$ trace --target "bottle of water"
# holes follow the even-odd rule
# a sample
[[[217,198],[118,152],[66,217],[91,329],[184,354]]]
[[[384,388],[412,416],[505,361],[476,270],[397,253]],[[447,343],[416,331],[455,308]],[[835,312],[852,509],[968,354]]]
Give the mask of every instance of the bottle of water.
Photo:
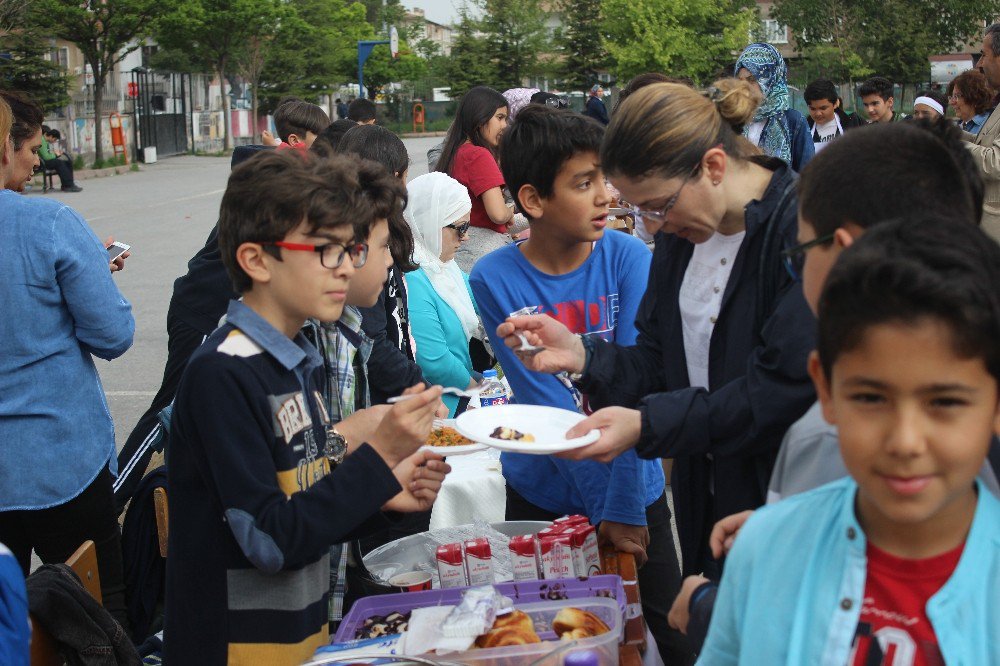
[[[498,379],[496,370],[490,369],[483,373],[484,378],[482,387],[480,390],[480,406],[485,407],[508,404],[509,402],[509,395],[506,386]]]

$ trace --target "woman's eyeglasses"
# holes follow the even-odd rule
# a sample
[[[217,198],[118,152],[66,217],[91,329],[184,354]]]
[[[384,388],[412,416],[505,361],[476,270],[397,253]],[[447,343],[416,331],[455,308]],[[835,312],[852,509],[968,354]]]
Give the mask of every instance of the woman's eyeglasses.
[[[700,161],[687,175],[678,189],[666,202],[664,206],[658,210],[647,210],[634,205],[628,205],[632,213],[638,217],[664,224],[671,209],[675,206],[684,187],[696,174],[701,166]],[[625,202],[621,202],[624,206]]]
[[[830,243],[834,238],[834,234],[830,233],[805,243],[800,244],[784,251],[781,254],[785,268],[788,273],[793,280],[797,280],[801,279],[802,267],[804,263],[804,256],[812,248]]]
[[[324,268],[332,269],[339,268],[343,263],[345,256],[350,255],[354,268],[362,268],[366,262],[369,248],[367,243],[360,243],[344,244],[333,242],[319,245],[311,244],[290,243],[283,241],[264,243],[262,245],[278,247],[293,251],[305,251],[319,253],[321,264]]]
[[[456,226],[455,222],[447,225],[445,228],[449,228],[457,231],[460,236],[465,236],[468,232],[472,221],[468,221]]]

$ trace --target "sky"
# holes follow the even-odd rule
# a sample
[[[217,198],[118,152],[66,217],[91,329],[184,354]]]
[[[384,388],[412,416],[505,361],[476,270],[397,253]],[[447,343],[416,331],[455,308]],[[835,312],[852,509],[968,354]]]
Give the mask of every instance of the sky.
[[[414,7],[424,9],[426,18],[431,21],[446,25],[450,25],[458,20],[458,7],[462,5],[462,0],[402,0],[403,6],[409,9]]]

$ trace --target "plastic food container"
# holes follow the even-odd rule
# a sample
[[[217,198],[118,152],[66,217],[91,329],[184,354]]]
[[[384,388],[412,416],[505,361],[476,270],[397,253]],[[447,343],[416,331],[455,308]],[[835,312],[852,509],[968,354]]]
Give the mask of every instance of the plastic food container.
[[[564,606],[582,607],[581,602],[597,598],[611,600],[617,609],[619,627],[626,612],[626,596],[621,577],[614,575],[601,575],[587,578],[575,578],[551,580],[511,581],[493,585],[501,594],[512,599],[515,607],[524,611],[526,605],[544,602],[560,602]],[[457,605],[467,587],[436,589],[428,591],[391,594],[368,597],[358,600],[343,620],[332,642],[344,642],[354,639],[358,630],[369,617],[397,612],[405,613],[414,609],[442,605]]]
[[[622,615],[615,600],[606,598],[590,598],[540,602],[521,605],[516,607],[531,617],[542,643],[486,649],[475,649],[464,652],[439,656],[441,660],[479,666],[510,666],[534,663],[557,666],[573,651],[589,650],[599,655],[600,665],[618,665],[618,648],[622,631]],[[552,620],[559,611],[567,606],[591,612],[608,625],[610,631],[599,636],[573,641],[561,641],[551,629]],[[536,662],[550,654],[550,659]]]

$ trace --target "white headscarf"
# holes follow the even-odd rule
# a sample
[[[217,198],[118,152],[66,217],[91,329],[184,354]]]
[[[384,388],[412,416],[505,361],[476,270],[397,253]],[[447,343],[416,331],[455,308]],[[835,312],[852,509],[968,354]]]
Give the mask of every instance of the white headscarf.
[[[411,229],[414,239],[413,260],[424,270],[436,292],[453,310],[459,318],[467,339],[471,339],[481,327],[479,319],[461,271],[455,261],[442,262],[440,258],[442,245],[442,229],[471,211],[472,206],[467,187],[442,172],[431,172],[411,180],[407,186],[409,200],[403,215]]]

